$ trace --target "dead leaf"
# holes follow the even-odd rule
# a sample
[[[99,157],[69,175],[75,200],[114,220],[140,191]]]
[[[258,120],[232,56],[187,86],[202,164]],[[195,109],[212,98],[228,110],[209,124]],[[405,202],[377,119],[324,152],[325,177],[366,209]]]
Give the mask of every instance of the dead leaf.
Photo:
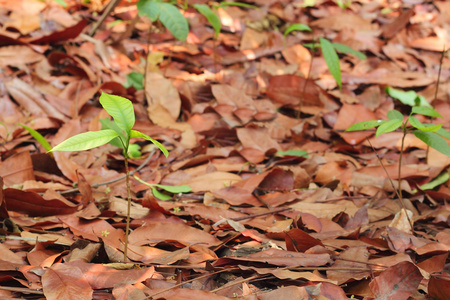
[[[58,263],[49,268],[42,277],[42,283],[44,294],[47,299],[92,299],[93,290],[80,269],[69,265],[68,264]]]
[[[134,230],[129,236],[129,243],[136,245],[144,245],[149,244],[154,245],[161,242],[168,241],[177,241],[187,246],[197,244],[202,244],[208,246],[214,246],[220,243],[218,239],[208,233],[198,229],[182,224],[168,223],[162,224],[158,223],[140,227]]]
[[[418,268],[410,262],[401,262],[385,270],[370,283],[370,287],[377,299],[408,299],[411,294],[415,292],[420,282],[423,278]]]

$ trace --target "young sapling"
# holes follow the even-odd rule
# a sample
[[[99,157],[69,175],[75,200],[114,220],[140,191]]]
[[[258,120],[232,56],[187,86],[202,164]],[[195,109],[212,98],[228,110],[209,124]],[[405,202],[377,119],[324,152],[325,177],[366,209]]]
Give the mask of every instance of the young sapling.
[[[128,203],[124,254],[124,261],[127,261],[128,239],[130,218],[131,202],[131,193],[129,181],[130,174],[128,166],[130,139],[137,137],[146,139],[156,145],[163,153],[167,157],[169,152],[162,144],[141,132],[132,129],[135,123],[135,116],[133,106],[130,100],[119,96],[111,95],[103,92],[100,97],[100,103],[107,113],[113,117],[114,121],[111,126],[111,129],[105,129],[97,131],[91,131],[79,134],[69,138],[51,149],[49,152],[58,151],[81,151],[90,149],[101,146],[112,141],[117,142],[122,146],[124,158],[126,177],[127,195]]]

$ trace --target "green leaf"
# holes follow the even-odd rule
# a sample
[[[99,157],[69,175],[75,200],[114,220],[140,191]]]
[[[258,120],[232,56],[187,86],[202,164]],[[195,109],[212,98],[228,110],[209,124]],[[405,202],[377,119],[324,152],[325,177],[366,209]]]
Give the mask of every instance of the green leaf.
[[[110,129],[103,130],[90,132],[82,133],[69,138],[56,146],[49,152],[56,151],[79,151],[91,149],[105,144],[115,138],[119,136],[118,133]]]
[[[277,151],[276,154],[278,156],[295,156],[304,157],[308,157],[308,155],[307,151],[301,150],[289,150],[285,151]]]
[[[357,51],[346,45],[339,43],[332,43],[332,44],[336,51],[343,53],[349,53],[354,55],[360,59],[364,60],[365,59],[367,58],[366,55],[359,51]]]
[[[141,90],[144,89],[144,85],[143,81],[144,79],[144,75],[140,73],[136,72],[131,72],[126,76],[127,80],[127,83],[125,84],[124,85],[125,88],[133,87],[137,90]]]
[[[415,136],[424,142],[429,146],[434,149],[448,156],[450,156],[450,149],[448,144],[444,138],[437,134],[433,132],[427,132],[419,130],[414,130],[413,132]]]
[[[420,122],[417,118],[413,116],[409,116],[408,120],[411,125],[419,130],[423,131],[432,132],[439,130],[442,126],[442,124],[436,124],[438,125],[432,124],[424,124]]]
[[[287,36],[290,32],[295,31],[312,31],[312,30],[309,26],[305,24],[297,23],[298,24],[294,24],[290,25],[286,30],[285,29],[284,36]]]
[[[223,7],[232,6],[242,7],[249,8],[258,9],[258,7],[254,5],[246,3],[241,2],[225,1],[221,1],[219,5],[219,7]]]
[[[53,0],[65,8],[68,6],[66,2],[63,0]]]
[[[200,13],[206,17],[208,21],[212,26],[215,32],[215,37],[217,38],[221,30],[221,22],[217,14],[212,11],[208,5],[202,4],[193,4],[194,8],[198,10]]]
[[[160,12],[160,6],[159,6],[157,1],[147,0],[139,0],[136,5],[138,10],[138,14],[141,16],[146,16],[153,22],[154,22],[158,19]]]
[[[187,20],[173,4],[163,2],[159,2],[150,0],[141,0],[137,3],[137,7],[140,15],[144,15],[148,17],[153,21],[159,19],[166,28],[173,34],[175,38],[181,41],[185,41],[189,32],[189,28]]]
[[[46,151],[50,151],[52,148],[50,144],[48,142],[40,133],[33,129],[25,125],[21,124],[18,124],[22,127],[27,130],[34,139],[41,144]]]
[[[134,130],[131,130],[131,133],[130,138],[136,137],[140,137],[152,142],[154,144],[161,150],[166,157],[168,157],[168,153],[169,154],[166,148],[159,142],[153,139],[147,135],[138,131]]]
[[[415,114],[420,114],[425,116],[434,117],[438,117],[442,118],[442,115],[439,113],[434,109],[430,107],[419,106],[416,106],[412,107],[412,113]]]
[[[403,120],[403,116],[399,111],[395,110],[391,110],[387,113],[387,117],[391,120],[397,119],[402,120]]]
[[[378,127],[376,132],[376,136],[378,136],[381,134],[391,132],[395,130],[401,126],[402,124],[402,120],[396,119],[392,120],[390,120],[385,122]]]
[[[386,122],[387,121],[381,120],[370,120],[368,121],[364,121],[356,123],[347,128],[346,131],[361,131],[373,128],[375,128]]]
[[[111,129],[117,132],[119,136],[119,137],[113,139],[108,143],[116,147],[124,149],[124,142],[128,140],[127,139],[122,130],[118,127],[116,123],[108,118],[104,118],[99,120],[102,125],[102,130],[107,129]]]
[[[137,158],[142,156],[142,152],[141,154],[140,149],[141,147],[137,144],[130,144],[128,148],[128,154],[130,158]]]
[[[191,187],[187,186],[189,185],[172,186],[166,185],[156,184],[155,186],[162,189],[166,191],[174,194],[183,193],[187,193],[192,191]]]
[[[416,106],[416,100],[420,101],[419,102],[419,106],[431,107],[431,106],[426,100],[423,96],[419,96],[415,91],[404,91],[400,90],[390,87],[386,87],[386,93],[391,97],[397,99],[403,103],[403,104],[411,106]]]
[[[116,125],[121,129],[125,131],[127,138],[130,134],[131,129],[134,125],[135,121],[135,116],[133,106],[130,100],[119,96],[113,95],[108,94],[103,92],[101,95],[99,100],[104,109],[112,116],[114,120]]]
[[[331,74],[334,78],[340,89],[341,89],[342,85],[341,76],[341,71],[339,62],[339,58],[331,42],[323,38],[319,38],[322,51],[325,61]]]
[[[450,139],[450,132],[443,128],[438,129],[435,133],[439,134],[439,135],[448,139]]]
[[[154,196],[159,199],[164,201],[167,200],[172,199],[172,196],[167,195],[162,193],[159,191],[154,187],[151,188],[151,189]]]
[[[309,49],[319,49],[320,47],[320,45],[316,43],[303,43],[305,44],[301,44],[305,47]]]
[[[423,190],[429,190],[433,189],[442,184],[446,183],[450,178],[449,173],[446,171],[445,171],[441,173],[431,181],[427,183],[420,186],[420,189]]]

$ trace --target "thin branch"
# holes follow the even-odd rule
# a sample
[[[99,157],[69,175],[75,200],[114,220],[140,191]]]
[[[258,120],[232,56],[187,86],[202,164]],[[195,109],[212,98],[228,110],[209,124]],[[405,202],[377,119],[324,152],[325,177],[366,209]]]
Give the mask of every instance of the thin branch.
[[[38,242],[50,242],[51,240],[40,239],[28,237],[14,236],[7,236],[1,235],[0,238],[0,240],[4,239],[17,240],[23,241]],[[66,243],[58,242],[54,242],[55,245],[68,246],[70,247],[71,245]]]
[[[368,138],[366,138],[372,148],[380,163],[387,176],[387,177],[391,184],[393,189],[395,192],[400,201],[402,208],[406,210],[407,209],[403,199],[401,196],[401,167],[401,159],[403,151],[404,141],[406,135],[405,131],[404,134],[402,138],[402,142],[400,155],[399,162],[399,170],[398,189],[396,189],[394,184],[387,171],[381,159],[373,146],[370,142]],[[413,225],[412,221],[409,216],[406,212],[406,216],[411,227],[411,230],[413,230]]]
[[[121,1],[122,0],[111,0],[107,5],[107,6],[100,18],[97,21],[93,26],[89,34],[90,36],[94,36],[97,30],[98,30],[105,20],[115,8]]]
[[[173,286],[154,293],[144,299],[150,299],[155,296],[163,293],[176,288],[182,286],[187,283],[192,282],[196,280],[209,277],[216,274],[222,273],[228,271],[239,270],[238,268],[235,268],[231,269],[225,269],[217,271],[210,273],[185,281],[184,281]],[[176,266],[171,266],[174,267],[178,267]]]
[[[366,139],[373,150],[382,167],[386,174],[389,181],[390,182],[393,189],[398,198],[400,199],[398,192],[392,180],[389,175],[389,174],[386,169],[380,157],[375,149],[368,138],[366,138]],[[402,202],[403,209],[405,207]]]
[[[0,286],[1,291],[2,290],[5,290],[15,292],[19,292],[25,294],[32,294],[43,295],[45,294],[41,291],[28,289],[29,288],[12,287],[4,286]]]

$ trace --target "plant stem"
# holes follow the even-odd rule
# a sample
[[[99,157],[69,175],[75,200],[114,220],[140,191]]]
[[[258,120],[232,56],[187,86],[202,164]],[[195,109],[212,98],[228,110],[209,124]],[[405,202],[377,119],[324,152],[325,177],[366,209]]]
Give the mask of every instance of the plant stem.
[[[434,98],[433,103],[433,109],[435,109],[437,98],[440,80],[441,73],[443,61],[444,56],[447,51],[444,45],[444,48],[441,54],[439,67],[437,80]],[[430,147],[431,146],[427,145],[425,161],[428,162],[429,149]],[[433,119],[431,116],[431,123]]]
[[[127,197],[128,201],[127,212],[126,229],[125,236],[124,257],[124,262],[128,261],[127,260],[128,241],[129,231],[130,220],[131,202],[131,192],[129,179],[130,177],[128,163],[128,159],[126,155],[125,155],[124,159],[125,165],[126,177]]]
[[[404,142],[407,132],[406,121],[403,125],[402,130],[403,134],[401,142],[401,146],[399,159],[398,174],[398,192],[399,200],[403,203],[402,193],[401,186],[401,167],[403,154],[404,146]]]
[[[304,101],[306,92],[306,89],[308,82],[310,79],[312,67],[315,51],[315,40],[314,33],[312,33],[312,43],[311,58],[309,66],[308,75],[309,76],[305,76],[305,82],[303,86],[302,97],[300,100],[298,110],[297,118],[300,119],[301,115],[302,101]]]

